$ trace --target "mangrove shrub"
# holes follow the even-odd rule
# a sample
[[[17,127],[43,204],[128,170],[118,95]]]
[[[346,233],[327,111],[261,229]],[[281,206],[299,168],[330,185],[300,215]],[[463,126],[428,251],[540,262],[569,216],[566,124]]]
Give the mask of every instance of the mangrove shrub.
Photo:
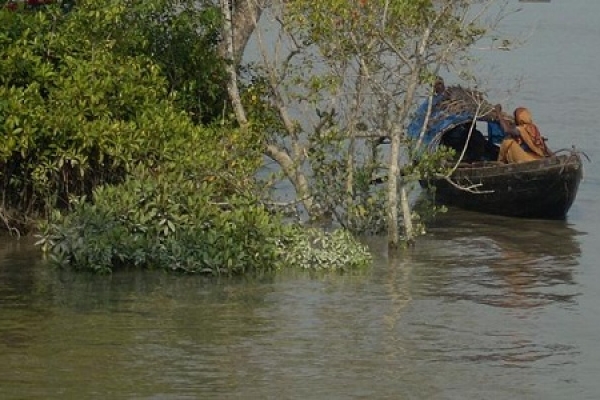
[[[159,268],[179,272],[235,275],[249,272],[274,270],[287,265],[309,269],[345,269],[367,265],[371,260],[367,250],[345,231],[326,233],[317,229],[307,229],[285,224],[262,205],[256,203],[254,195],[241,193],[229,196],[226,203],[214,195],[217,191],[213,182],[201,176],[172,172],[157,176],[140,172],[120,185],[97,188],[94,192],[92,201],[77,201],[70,213],[55,212],[53,220],[43,228],[40,243],[57,264],[103,273],[126,267]]]
[[[21,226],[29,220],[43,217],[56,207],[68,208],[70,196],[90,195],[97,185],[120,183],[137,164],[156,165],[174,158],[172,151],[194,139],[189,133],[198,120],[209,119],[223,111],[218,62],[216,58],[215,14],[205,10],[202,19],[192,22],[190,11],[175,12],[175,2],[162,1],[136,2],[107,1],[97,2],[83,0],[68,11],[57,2],[37,2],[35,7],[19,3],[18,7],[0,7],[0,161],[0,210],[7,223]],[[157,21],[168,17],[171,23],[159,30]],[[200,31],[200,24],[205,24],[207,28]]]

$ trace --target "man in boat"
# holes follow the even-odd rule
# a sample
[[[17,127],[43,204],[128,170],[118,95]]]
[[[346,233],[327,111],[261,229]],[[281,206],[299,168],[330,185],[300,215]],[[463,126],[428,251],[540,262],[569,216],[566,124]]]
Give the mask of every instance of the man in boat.
[[[435,81],[434,84],[434,95],[437,96],[444,96],[446,93],[446,88],[445,83],[443,78],[438,76]]]
[[[519,107],[515,109],[514,114],[515,126],[512,126],[504,117],[501,106],[499,104],[495,106],[496,116],[500,125],[506,136],[501,144],[498,157],[498,161],[506,163],[519,163],[537,160],[552,155],[545,142],[546,138],[542,137],[538,128],[533,122],[531,114],[527,108]]]
[[[463,162],[470,163],[478,161],[484,161],[486,158],[487,141],[485,137],[474,125],[473,121],[471,121],[457,126],[444,133],[441,139],[441,144],[456,151],[457,156],[460,156],[464,152],[462,160]]]

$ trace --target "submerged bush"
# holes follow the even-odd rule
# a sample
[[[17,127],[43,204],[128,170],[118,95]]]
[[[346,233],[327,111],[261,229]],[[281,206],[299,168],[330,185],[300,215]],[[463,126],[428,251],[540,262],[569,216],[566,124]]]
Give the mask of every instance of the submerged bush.
[[[371,255],[365,246],[361,245],[347,230],[339,230],[328,232],[315,228],[292,227],[285,235],[285,250],[283,254],[283,260],[285,264],[312,270],[344,270],[367,266],[371,261]]]
[[[55,212],[52,222],[43,227],[41,245],[52,254],[56,262],[79,269],[89,269],[99,272],[109,272],[116,268],[127,266],[154,268],[159,267],[177,271],[193,273],[200,272],[231,275],[258,268],[265,269],[274,268],[278,257],[276,241],[280,225],[264,208],[241,195],[230,196],[226,204],[214,198],[211,183],[200,183],[182,175],[170,174],[164,177],[131,178],[120,186],[105,186],[95,190],[92,202],[80,201],[75,204],[72,211],[64,214]]]
[[[330,234],[316,230],[284,225],[279,217],[269,212],[251,193],[230,195],[225,201],[214,196],[216,183],[204,181],[181,174],[170,173],[165,175],[130,178],[120,186],[106,186],[96,189],[91,202],[84,199],[73,203],[73,210],[68,213],[55,212],[51,222],[42,227],[40,244],[56,264],[108,274],[116,269],[127,267],[160,268],[179,272],[235,275],[260,270],[272,270],[287,266],[299,266],[303,268],[340,270],[366,265],[370,260],[368,252],[347,233],[341,231]]]

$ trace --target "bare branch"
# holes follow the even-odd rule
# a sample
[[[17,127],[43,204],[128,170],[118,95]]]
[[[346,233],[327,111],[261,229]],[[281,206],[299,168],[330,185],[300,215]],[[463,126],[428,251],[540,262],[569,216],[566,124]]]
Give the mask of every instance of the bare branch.
[[[445,174],[436,174],[435,177],[439,179],[443,179],[444,180],[456,188],[463,191],[476,194],[485,194],[494,193],[494,190],[485,190],[483,191],[478,189],[483,185],[480,183],[474,183],[470,182],[466,185],[458,183],[451,179],[451,177]]]

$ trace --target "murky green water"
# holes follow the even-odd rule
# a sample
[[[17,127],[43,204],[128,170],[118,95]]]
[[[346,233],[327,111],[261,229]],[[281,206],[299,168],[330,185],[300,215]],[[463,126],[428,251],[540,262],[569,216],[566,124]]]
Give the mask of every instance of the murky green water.
[[[0,250],[0,399],[64,399],[93,398],[162,399],[233,398],[314,399],[379,398],[410,399],[544,399],[581,398],[599,388],[596,379],[598,350],[595,342],[598,320],[585,313],[582,296],[598,305],[597,286],[585,281],[586,264],[582,264],[583,234],[566,222],[536,222],[523,229],[514,229],[513,220],[456,212],[437,221],[430,236],[397,259],[387,258],[382,241],[370,240],[377,257],[374,268],[348,275],[291,273],[249,279],[219,280],[154,273],[127,272],[104,277],[48,269],[27,244],[4,244]]]
[[[352,274],[313,275],[293,272],[238,280],[219,280],[154,273],[127,272],[104,277],[48,269],[29,242],[0,241],[0,399],[480,399],[597,399],[600,392],[600,293],[599,146],[596,118],[600,95],[600,57],[596,50],[600,32],[600,3],[594,0],[529,4],[507,27],[515,31],[534,27],[527,47],[488,59],[501,73],[495,76],[499,87],[505,76],[524,74],[523,88],[505,101],[505,109],[527,104],[553,149],[578,144],[593,160],[586,165],[585,180],[567,221],[518,223],[514,220],[455,211],[439,219],[417,246],[396,259],[387,257],[383,240],[368,240],[377,258],[372,268]]]

